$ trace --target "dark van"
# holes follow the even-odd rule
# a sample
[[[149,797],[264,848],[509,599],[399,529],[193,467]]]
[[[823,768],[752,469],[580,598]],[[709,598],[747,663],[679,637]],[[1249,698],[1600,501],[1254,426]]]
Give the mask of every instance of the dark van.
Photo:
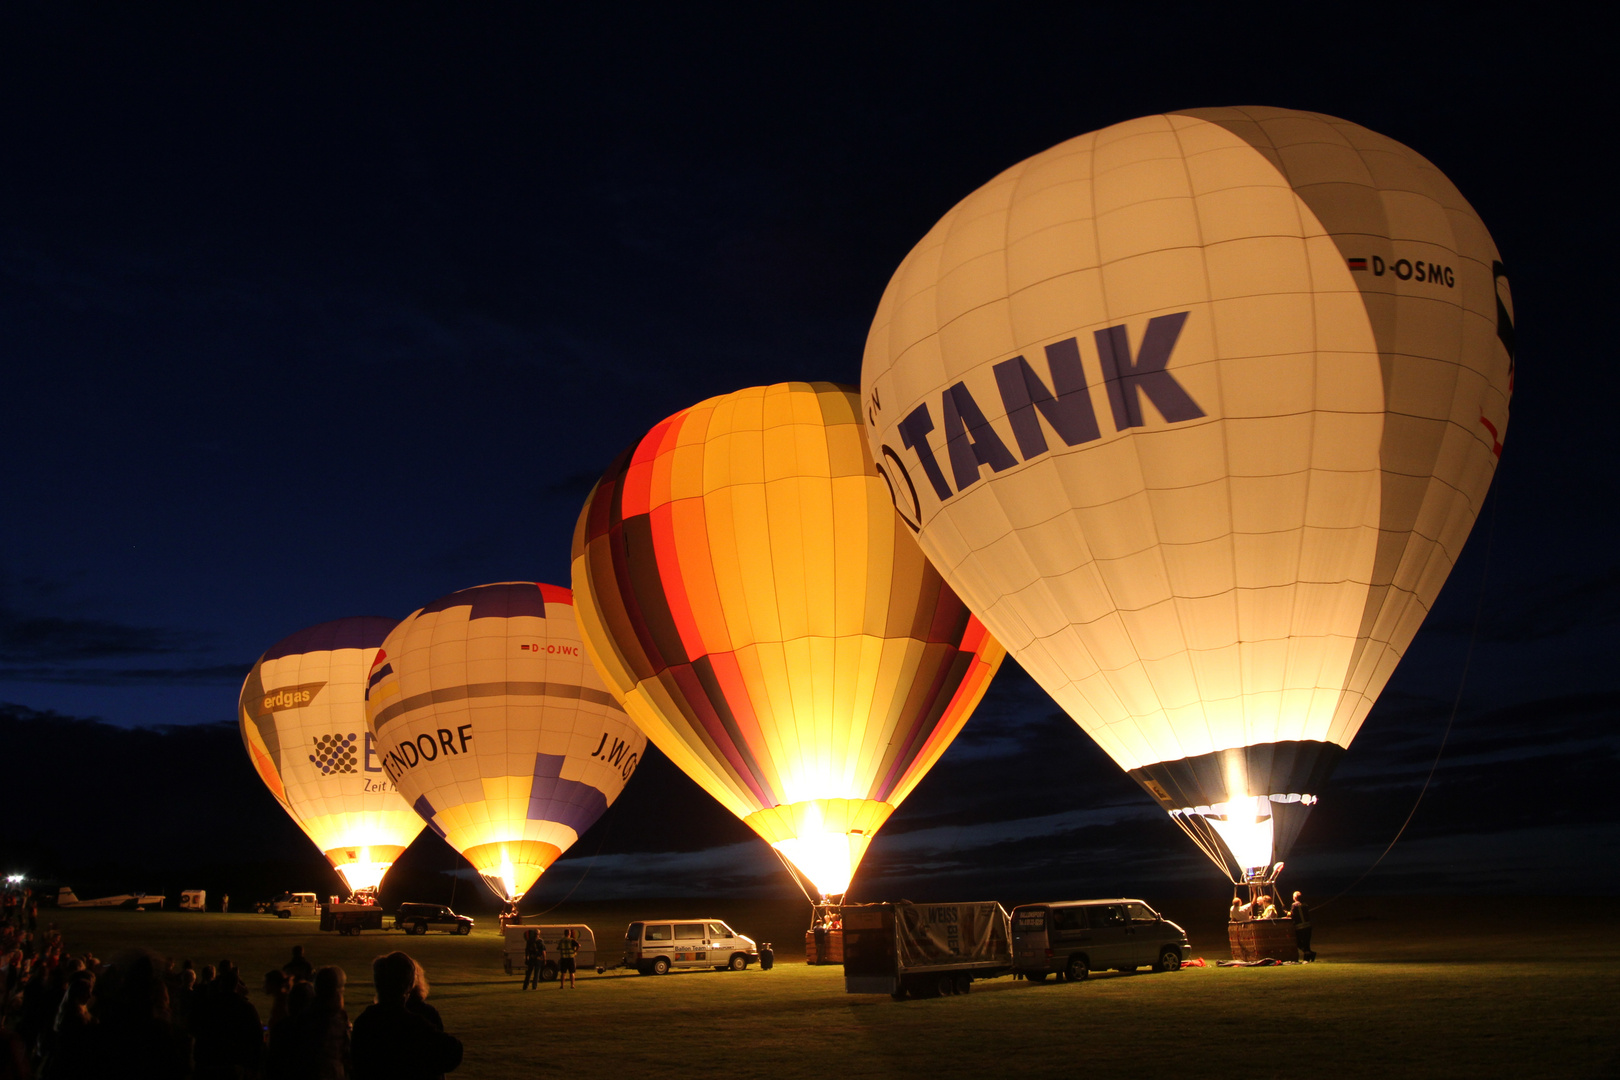
[[[1017,907],[1011,914],[1014,970],[1037,983],[1053,973],[1072,982],[1084,980],[1092,969],[1130,972],[1149,965],[1160,971],[1177,971],[1190,954],[1186,933],[1180,926],[1164,918],[1142,900],[1119,898],[1030,904]]]

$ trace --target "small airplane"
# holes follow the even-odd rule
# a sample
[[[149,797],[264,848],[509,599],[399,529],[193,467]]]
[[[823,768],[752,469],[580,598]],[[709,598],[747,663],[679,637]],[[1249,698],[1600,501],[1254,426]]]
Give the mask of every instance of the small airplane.
[[[58,888],[57,903],[58,908],[119,908],[126,907],[140,910],[150,906],[161,907],[166,897],[161,895],[150,895],[142,893],[118,895],[92,899],[79,899],[70,887],[65,885]]]

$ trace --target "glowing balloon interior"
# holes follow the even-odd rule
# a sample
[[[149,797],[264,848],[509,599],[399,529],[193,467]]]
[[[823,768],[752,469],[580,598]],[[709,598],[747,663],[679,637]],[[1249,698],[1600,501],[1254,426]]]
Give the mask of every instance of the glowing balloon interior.
[[[255,769],[266,786],[342,876],[351,892],[376,888],[389,867],[422,830],[422,822],[398,794],[381,765],[365,725],[364,692],[371,659],[395,621],[381,618],[349,618],[315,626],[286,638],[265,652],[247,675],[239,700],[240,732]]]
[[[594,662],[635,721],[678,766],[792,862],[826,896],[842,896],[875,833],[962,728],[1005,654],[927,562],[894,509],[862,439],[854,394],[835,385],[796,383],[749,389],[703,402],[660,423],[610,469],[587,500],[574,536],[573,577],[583,630]]]
[[[1228,870],[1252,876],[1283,854],[1434,600],[1479,513],[1505,437],[1514,365],[1512,301],[1503,264],[1482,222],[1445,176],[1409,148],[1341,119],[1277,109],[1201,109],[1135,120],[1073,139],[1013,167],[958,204],[911,252],[890,282],[868,337],[861,387],[871,449],[928,556],[993,633],[1073,718]]]
[[[382,766],[423,820],[466,858],[498,895],[512,903],[612,805],[644,753],[646,741],[605,687],[583,653],[569,589],[521,581],[487,585],[452,593],[403,620],[375,653],[365,707]]]

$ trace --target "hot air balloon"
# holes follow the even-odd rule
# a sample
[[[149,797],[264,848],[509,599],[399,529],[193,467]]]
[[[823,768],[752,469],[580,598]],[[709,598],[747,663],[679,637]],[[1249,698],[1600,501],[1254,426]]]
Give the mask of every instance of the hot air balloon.
[[[869,441],[929,559],[1019,662],[1236,880],[1270,876],[1430,607],[1478,515],[1501,450],[1513,378],[1513,314],[1505,271],[1483,223],[1439,169],[1401,144],[1341,119],[1273,108],[1220,108],[1145,117],[1078,137],[1012,167],[953,208],[909,254],[888,285],[868,338],[861,385]]]
[[[359,617],[324,623],[287,637],[264,652],[246,677],[239,700],[240,731],[256,772],[274,796],[334,866],[352,892],[374,891],[389,867],[422,830],[422,822],[395,790],[380,762],[365,724],[364,694],[372,657],[395,622],[389,618]]]
[[[896,513],[862,439],[853,391],[830,384],[791,383],[748,389],[702,402],[661,422],[614,464],[589,496],[574,535],[572,576],[589,653],[635,722],[684,772],[763,837],[828,898],[843,896],[873,836],[965,724],[1005,654],[927,562]]]
[[[419,610],[398,625],[376,653],[370,671],[365,714],[383,767],[424,822],[467,859],[509,908],[612,805],[643,755],[646,741],[603,684],[583,652],[570,589],[529,582],[507,582],[459,590]]]

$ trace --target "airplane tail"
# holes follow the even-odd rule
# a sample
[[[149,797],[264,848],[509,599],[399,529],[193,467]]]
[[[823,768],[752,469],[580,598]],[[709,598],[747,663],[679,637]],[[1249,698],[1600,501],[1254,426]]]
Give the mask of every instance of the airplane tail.
[[[63,885],[59,889],[57,899],[58,904],[76,904],[78,900],[71,887]]]

